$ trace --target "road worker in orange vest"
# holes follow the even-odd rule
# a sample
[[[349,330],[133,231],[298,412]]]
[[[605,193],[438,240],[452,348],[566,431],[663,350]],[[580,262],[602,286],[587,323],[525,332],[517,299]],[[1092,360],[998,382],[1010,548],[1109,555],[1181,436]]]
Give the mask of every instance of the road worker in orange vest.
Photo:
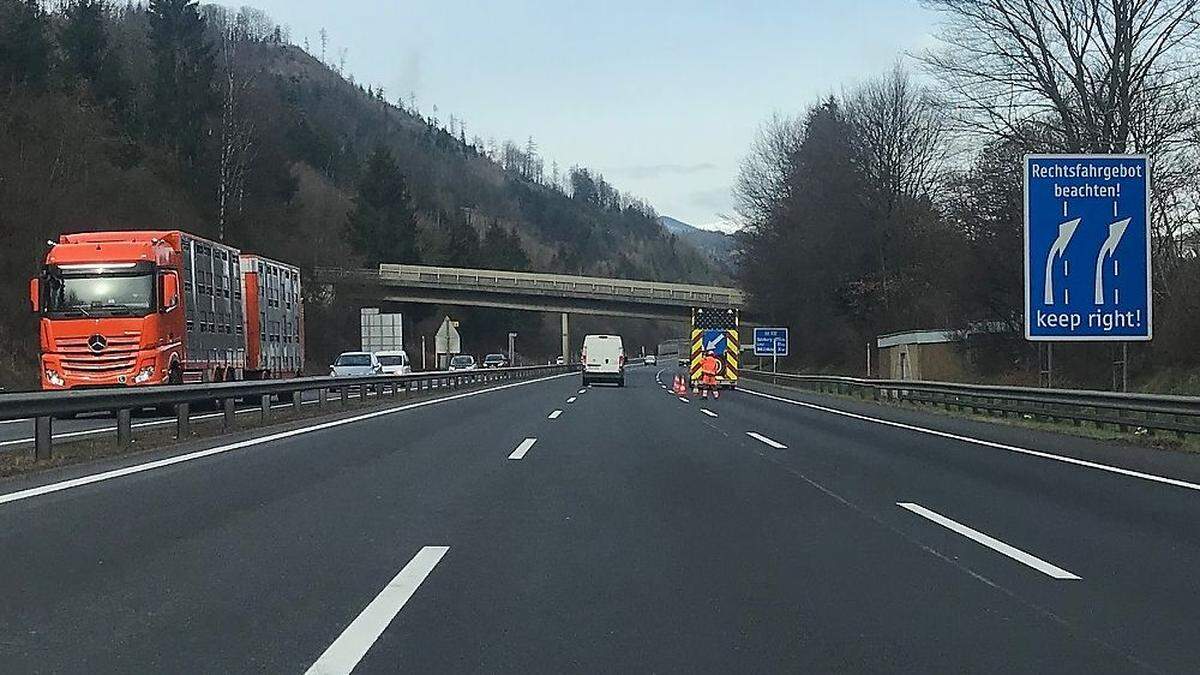
[[[708,350],[701,362],[701,389],[703,398],[707,399],[710,389],[713,393],[714,399],[719,397],[719,390],[717,384],[717,376],[721,369],[721,364],[713,351]]]

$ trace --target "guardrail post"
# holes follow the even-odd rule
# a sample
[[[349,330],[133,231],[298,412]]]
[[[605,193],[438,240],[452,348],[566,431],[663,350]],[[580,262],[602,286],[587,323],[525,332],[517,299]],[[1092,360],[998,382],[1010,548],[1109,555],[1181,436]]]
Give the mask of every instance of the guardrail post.
[[[223,425],[225,430],[230,430],[235,426],[236,414],[235,408],[236,400],[231,397],[222,400],[223,416]]]
[[[176,439],[181,440],[190,435],[190,405],[186,402],[176,404]]]
[[[125,446],[132,443],[131,409],[125,408],[117,411],[117,437],[118,445]]]
[[[265,394],[260,397],[260,421],[266,423],[270,416],[272,398],[270,394]]]
[[[46,460],[50,459],[52,455],[52,417],[47,416],[43,417],[39,417],[35,419],[35,442],[34,457],[35,461]]]
[[[340,402],[342,407],[346,407],[348,403],[348,387],[342,385],[339,389]]]
[[[317,405],[319,409],[323,409],[327,406],[328,391],[328,387],[323,386],[317,390],[318,394],[317,399]]]

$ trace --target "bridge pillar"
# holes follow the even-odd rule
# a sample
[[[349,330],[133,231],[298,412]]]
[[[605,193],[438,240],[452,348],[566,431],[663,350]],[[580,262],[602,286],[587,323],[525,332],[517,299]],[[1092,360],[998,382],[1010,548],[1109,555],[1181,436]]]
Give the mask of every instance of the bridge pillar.
[[[568,313],[564,312],[561,315],[561,328],[562,350],[562,354],[565,364],[570,364],[571,360],[569,350],[569,332]]]

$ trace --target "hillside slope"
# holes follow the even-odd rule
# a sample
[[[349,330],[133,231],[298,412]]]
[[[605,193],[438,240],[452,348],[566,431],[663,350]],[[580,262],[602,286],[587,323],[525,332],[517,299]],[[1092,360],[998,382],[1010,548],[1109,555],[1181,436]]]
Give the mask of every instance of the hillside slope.
[[[30,382],[36,369],[36,327],[25,300],[26,280],[38,272],[46,241],[68,231],[126,228],[179,228],[293,262],[306,271],[318,265],[361,266],[376,253],[351,239],[347,226],[363,204],[360,193],[369,156],[389,154],[403,177],[399,189],[405,222],[383,223],[397,231],[410,227],[416,243],[409,258],[395,262],[526,269],[646,279],[714,282],[721,277],[696,249],[660,228],[650,206],[617,190],[596,173],[576,166],[561,176],[545,170],[545,161],[530,147],[487,147],[455,126],[388,102],[382,92],[354,83],[282,37],[286,33],[259,12],[173,2],[97,6],[101,11],[49,13],[17,0],[0,0],[0,20],[18,30],[0,30],[0,271],[0,312],[0,384]],[[501,347],[508,331],[521,324],[523,348],[533,355],[553,353],[558,328],[505,311],[455,310],[471,328],[473,350]],[[309,312],[310,363],[317,363],[357,340],[355,310],[310,287]],[[423,334],[443,310],[411,306],[415,334]],[[630,328],[651,341],[656,327]]]
[[[668,232],[694,247],[722,272],[732,275],[733,267],[733,255],[735,244],[734,238],[726,233],[701,229],[677,219],[667,216],[660,216],[657,221]]]

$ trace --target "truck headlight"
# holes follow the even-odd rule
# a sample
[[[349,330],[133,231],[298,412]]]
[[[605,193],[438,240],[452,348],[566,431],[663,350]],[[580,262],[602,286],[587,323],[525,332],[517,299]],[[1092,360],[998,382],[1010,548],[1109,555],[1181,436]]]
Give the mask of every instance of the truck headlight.
[[[46,378],[49,383],[54,386],[65,386],[65,381],[59,373],[52,369],[46,369],[45,374]]]
[[[154,375],[156,370],[155,366],[151,365],[143,368],[137,373],[133,380],[135,384],[140,384],[149,381]]]

